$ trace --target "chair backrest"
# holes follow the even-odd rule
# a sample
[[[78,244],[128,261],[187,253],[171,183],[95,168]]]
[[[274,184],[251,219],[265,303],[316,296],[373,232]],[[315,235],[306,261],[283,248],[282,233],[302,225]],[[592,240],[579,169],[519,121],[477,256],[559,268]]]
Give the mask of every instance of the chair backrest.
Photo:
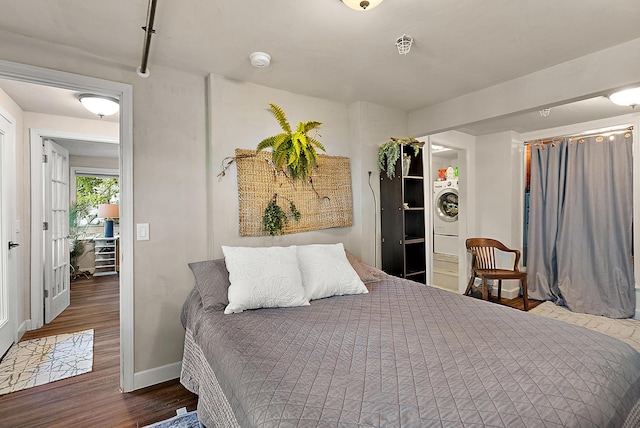
[[[495,253],[496,249],[501,251],[512,252],[516,254],[516,257],[514,265],[514,270],[516,270],[520,255],[518,250],[513,250],[507,247],[499,241],[489,238],[467,238],[466,243],[467,251],[471,252],[474,256],[473,261],[473,268],[478,269],[486,269],[490,270],[497,269]]]

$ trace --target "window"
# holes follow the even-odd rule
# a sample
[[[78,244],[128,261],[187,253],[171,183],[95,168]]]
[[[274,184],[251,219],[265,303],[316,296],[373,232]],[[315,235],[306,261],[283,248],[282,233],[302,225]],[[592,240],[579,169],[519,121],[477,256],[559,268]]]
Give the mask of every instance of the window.
[[[119,186],[119,179],[116,177],[106,177],[86,176],[82,175],[76,177],[76,203],[75,205],[78,218],[78,225],[83,226],[94,223],[97,215],[97,208],[99,204],[118,204],[120,195]]]
[[[70,224],[73,234],[92,237],[102,233],[103,220],[97,218],[97,205],[109,203],[119,204],[120,196],[118,169],[72,167],[70,218]],[[114,222],[118,224],[118,218]]]

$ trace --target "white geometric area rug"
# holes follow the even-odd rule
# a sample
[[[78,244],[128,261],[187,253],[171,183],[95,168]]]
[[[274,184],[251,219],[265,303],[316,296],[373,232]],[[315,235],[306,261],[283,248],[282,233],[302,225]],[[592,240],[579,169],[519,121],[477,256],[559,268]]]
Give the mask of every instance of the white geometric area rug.
[[[172,418],[152,424],[153,425],[148,425],[142,428],[202,428],[203,426],[199,421],[196,411],[186,412],[186,408],[182,408],[177,411],[178,415]]]
[[[565,307],[558,306],[548,300],[529,311],[529,312],[549,318],[560,320],[568,323],[582,326],[619,339],[627,343],[640,352],[640,320],[636,320],[631,318],[625,319],[614,319],[596,315],[577,313],[571,311]]]
[[[92,371],[93,359],[93,345],[94,329],[40,338],[16,343],[10,349],[0,363],[0,395],[29,388]]]

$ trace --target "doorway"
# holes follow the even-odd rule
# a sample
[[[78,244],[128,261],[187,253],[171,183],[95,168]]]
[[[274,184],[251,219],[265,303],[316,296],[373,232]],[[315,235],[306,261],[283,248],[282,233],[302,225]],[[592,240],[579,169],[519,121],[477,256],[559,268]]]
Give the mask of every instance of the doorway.
[[[432,231],[432,243],[433,271],[432,286],[458,292],[459,284],[458,242],[459,238],[459,165],[458,158],[459,154],[457,149],[437,144],[431,144],[431,163],[429,185],[431,190],[433,226]]]
[[[83,167],[72,166],[70,177],[70,228],[71,276],[73,280],[81,278],[87,279],[92,276],[114,275],[118,273],[119,266],[117,256],[117,246],[119,242],[119,220],[117,212],[120,204],[119,175],[119,169]],[[104,212],[111,210],[112,220],[104,218]]]
[[[468,259],[465,244],[466,238],[475,232],[475,193],[473,187],[475,179],[475,137],[455,131],[448,131],[426,137],[429,149],[424,152],[429,156],[426,165],[424,179],[429,183],[425,185],[425,197],[429,202],[426,218],[426,227],[430,232],[431,238],[427,243],[428,285],[440,280],[435,278],[438,272],[434,268],[440,268],[440,262],[436,262],[436,258],[447,258],[443,267],[448,275],[446,286],[439,285],[445,289],[462,294],[466,288],[469,259]],[[456,198],[449,196],[443,202],[446,206],[436,207],[434,188],[434,182],[440,181],[446,185],[447,170],[450,165],[454,171],[449,170],[449,174],[455,182],[450,182],[452,188],[457,182],[457,207]],[[452,228],[449,221],[444,229],[439,229],[440,234],[458,235],[445,240],[444,248],[440,238],[436,246],[434,241],[435,233],[435,216],[438,208],[443,216],[447,216],[446,220],[453,220],[457,212],[457,227]],[[442,168],[445,180],[438,180]],[[457,165],[458,170],[457,179],[455,170]],[[442,217],[441,227],[445,223]],[[457,275],[457,287],[454,283]],[[431,147],[437,149],[432,153]],[[436,255],[442,253],[445,257]]]
[[[0,78],[83,92],[97,93],[118,99],[120,104],[119,145],[119,163],[122,205],[120,212],[120,233],[122,240],[120,252],[120,388],[125,392],[132,391],[134,386],[133,377],[134,372],[133,341],[133,223],[132,209],[133,203],[133,156],[132,137],[133,133],[132,118],[132,89],[131,85],[67,73],[0,60]],[[36,285],[32,289],[39,291],[31,295],[31,312],[41,305],[43,295],[41,286],[42,272],[39,268],[41,255],[38,249],[42,247],[43,243],[39,233],[32,233],[32,241],[26,244],[31,246],[31,279]],[[34,213],[41,206],[41,202],[32,198],[28,206],[22,208]],[[42,180],[31,181],[32,194],[41,194]],[[43,225],[39,224],[34,228],[32,223],[32,231],[39,231]]]

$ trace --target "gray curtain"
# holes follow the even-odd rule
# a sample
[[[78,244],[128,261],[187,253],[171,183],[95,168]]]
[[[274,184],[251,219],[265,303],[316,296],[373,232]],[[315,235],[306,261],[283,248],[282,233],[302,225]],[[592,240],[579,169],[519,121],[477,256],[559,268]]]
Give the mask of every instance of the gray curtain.
[[[625,318],[633,316],[635,311],[635,296],[632,259],[632,222],[633,218],[632,187],[632,143],[631,132],[607,137],[591,137],[578,140],[566,139],[562,142],[531,147],[531,190],[527,264],[529,297],[541,300],[550,300],[575,312],[603,315],[613,318]]]

